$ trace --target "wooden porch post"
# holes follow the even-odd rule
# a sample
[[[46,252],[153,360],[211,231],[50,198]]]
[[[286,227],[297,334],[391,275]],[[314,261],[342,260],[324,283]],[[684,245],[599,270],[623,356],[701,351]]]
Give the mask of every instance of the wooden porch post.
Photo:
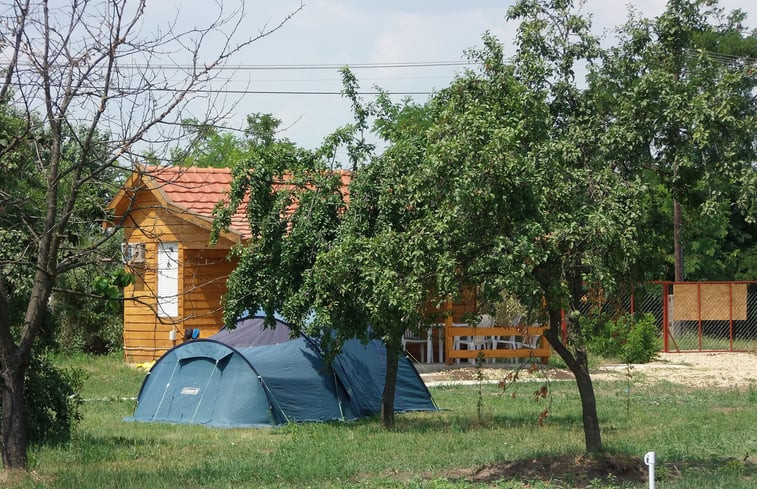
[[[450,357],[450,351],[452,351],[453,344],[452,329],[453,320],[452,313],[452,304],[451,299],[448,298],[446,306],[447,315],[445,319],[444,335],[445,353],[444,357],[447,365],[452,365],[452,360]]]

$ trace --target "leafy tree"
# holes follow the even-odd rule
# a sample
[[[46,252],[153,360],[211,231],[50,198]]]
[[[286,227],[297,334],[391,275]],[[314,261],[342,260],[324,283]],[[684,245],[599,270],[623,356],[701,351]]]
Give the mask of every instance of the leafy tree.
[[[716,3],[685,0],[670,0],[665,11],[660,17],[651,20],[632,15],[627,23],[619,29],[619,44],[605,53],[601,69],[595,70],[593,84],[607,96],[608,108],[615,117],[607,135],[617,139],[618,153],[627,155],[631,171],[654,170],[659,180],[672,195],[675,281],[684,280],[683,243],[685,215],[717,218],[721,221],[716,227],[727,228],[730,213],[721,206],[724,201],[735,204],[748,223],[753,223],[757,215],[755,200],[757,178],[754,165],[756,132],[753,61],[757,54],[757,31],[747,32],[743,26],[744,14],[737,11],[725,16]]]
[[[345,90],[353,102],[357,122],[331,134],[317,151],[300,150],[287,141],[257,136],[250,157],[235,167],[230,203],[217,209],[216,227],[227,226],[232,212],[248,194],[247,216],[252,230],[251,242],[237,251],[240,262],[228,281],[229,291],[225,299],[225,317],[227,325],[233,325],[242,312],[263,308],[271,318],[275,311],[283,313],[296,327],[321,338],[326,353],[335,354],[344,340],[354,338],[383,340],[387,348],[387,375],[382,405],[383,425],[393,425],[397,362],[401,349],[401,338],[406,328],[418,326],[423,319],[421,302],[428,294],[431,276],[418,268],[419,261],[406,258],[424,252],[419,241],[407,242],[407,208],[401,192],[391,196],[392,176],[385,174],[402,168],[365,163],[373,154],[373,147],[363,139],[370,115],[383,110],[381,130],[388,139],[409,135],[407,127],[421,121],[423,111],[417,106],[394,106],[383,96],[379,105],[365,105],[357,97],[357,83],[352,73],[344,70]],[[334,166],[336,153],[345,145],[354,171],[348,175]],[[350,178],[349,195],[343,194],[343,181]],[[262,119],[263,129],[275,128]],[[266,134],[258,128],[253,134]]]
[[[145,0],[98,0],[51,8],[47,3],[26,0],[3,6],[0,39],[4,54],[0,85],[0,238],[3,245],[0,254],[0,377],[2,413],[0,444],[4,469],[24,469],[27,465],[27,401],[24,396],[28,368],[40,344],[38,340],[48,318],[50,300],[61,276],[100,261],[111,235],[93,232],[107,215],[103,207],[108,194],[115,190],[114,172],[123,175],[130,169],[118,163],[133,155],[135,145],[166,141],[178,137],[170,131],[183,108],[197,100],[196,91],[210,84],[218,67],[233,55],[282,25],[261,29],[251,37],[238,39],[243,6],[231,13],[221,10],[204,25],[182,32],[175,28],[147,37],[138,31],[145,13]],[[194,61],[180,81],[155,68],[166,51]],[[222,33],[225,41],[212,56],[202,44],[213,33]],[[99,282],[99,296],[112,298],[113,289]],[[116,282],[125,277],[115,274]]]
[[[514,67],[506,65],[500,43],[487,35],[483,51],[470,53],[484,65],[483,73],[466,73],[433,97],[426,107],[395,107],[379,102],[377,128],[391,143],[386,152],[357,168],[350,191],[350,203],[333,245],[316,259],[311,277],[324,305],[368,312],[364,319],[383,322],[380,327],[385,342],[399,342],[403,330],[421,323],[426,304],[439,304],[466,285],[477,284],[484,301],[493,301],[507,289],[533,310],[543,308],[551,326],[546,332],[550,342],[576,375],[583,406],[587,451],[602,450],[596,405],[581,335],[572,335],[568,346],[559,337],[560,310],[575,310],[586,293],[584,284],[610,292],[629,272],[637,248],[635,221],[641,214],[640,202],[645,186],[637,179],[624,179],[608,161],[600,129],[606,120],[594,112],[592,94],[577,89],[572,79],[572,62],[591,54],[596,45],[587,35],[588,25],[563,7],[520,2],[512,13],[514,18],[523,17],[519,56]],[[561,27],[572,33],[569,40],[556,36]]]
[[[408,104],[392,105],[384,96],[375,105],[362,105],[355,97],[355,80],[346,72],[346,91],[353,99],[357,122],[345,132],[335,133],[333,141],[349,141],[354,167],[348,205],[312,181],[281,191],[286,172],[296,175],[301,168],[302,159],[262,158],[237,171],[244,184],[232,193],[240,203],[245,191],[251,192],[248,213],[254,237],[231,281],[227,305],[244,304],[236,312],[261,306],[270,312],[278,310],[303,322],[307,314],[314,313],[311,329],[334,329],[336,343],[351,336],[381,338],[387,345],[387,380],[384,393],[383,424],[392,425],[393,376],[403,331],[422,326],[427,304],[440,304],[466,284],[475,283],[492,297],[504,289],[515,291],[524,302],[536,306],[546,295],[554,326],[569,294],[568,289],[591,271],[608,281],[611,276],[601,260],[590,261],[633,235],[625,226],[635,213],[628,211],[635,187],[610,190],[617,181],[611,169],[603,169],[597,157],[574,168],[563,163],[578,126],[553,147],[548,137],[554,128],[543,124],[551,112],[543,94],[536,94],[515,78],[513,69],[504,64],[501,48],[495,40],[487,38],[487,49],[480,55],[486,69],[483,75],[467,74],[436,95],[425,108]],[[360,160],[371,153],[359,136],[370,116],[377,116],[375,127],[391,144],[382,155]],[[328,220],[319,220],[320,226],[301,218],[306,210],[317,215],[325,202],[331,202]],[[311,175],[332,170],[322,161],[318,167],[306,166]],[[300,203],[295,214],[283,212],[295,200]],[[577,371],[582,364],[562,348]],[[622,264],[627,254],[614,253]],[[266,165],[279,164],[274,174]],[[593,424],[599,432],[594,405]],[[586,203],[586,192],[595,198]],[[552,341],[559,341],[556,327]],[[226,211],[236,208],[232,200]]]
[[[669,197],[661,174],[640,164],[645,153],[638,146],[623,152],[624,145],[638,136],[634,129],[621,123],[612,90],[593,63],[602,54],[586,19],[573,13],[572,2],[522,0],[509,11],[509,18],[520,21],[514,65],[505,63],[501,44],[489,35],[484,37],[484,49],[470,53],[483,65],[482,73],[465,72],[423,106],[390,103],[385,95],[374,104],[363,104],[356,96],[356,80],[345,72],[345,91],[354,104],[355,124],[333,134],[321,152],[266,154],[237,168],[233,202],[219,214],[221,226],[249,191],[248,216],[254,233],[250,246],[241,250],[242,263],[227,301],[233,322],[240,311],[263,307],[269,314],[278,309],[303,327],[309,319],[311,331],[330,332],[322,337],[337,344],[348,337],[380,337],[388,346],[388,375],[384,393],[383,423],[391,425],[392,367],[403,331],[423,326],[425,306],[441,303],[465,285],[477,284],[485,301],[497,299],[506,289],[532,310],[541,310],[550,326],[544,335],[575,375],[582,405],[586,449],[593,452],[602,450],[599,423],[580,320],[583,302],[609,296],[640,275],[639,254],[651,251],[660,258],[658,233],[644,240],[641,233],[655,227],[660,203]],[[353,170],[348,203],[337,190],[332,160],[336,143],[346,143]],[[362,137],[372,117],[374,129],[390,144],[384,154],[376,155]],[[574,72],[582,62],[590,62],[589,88],[580,89]],[[562,310],[568,311],[568,342],[562,340],[559,327]]]
[[[752,280],[756,277],[755,273],[757,261],[757,222],[749,222],[743,212],[732,204],[738,200],[739,187],[733,186],[721,191],[717,202],[712,202],[706,214],[698,208],[684,209],[683,218],[686,225],[683,234],[685,244],[685,263],[686,277],[690,280]],[[710,193],[706,190],[701,193]]]
[[[189,120],[182,123],[187,130],[189,136],[193,142],[185,147],[175,149],[171,157],[173,164],[180,166],[213,167],[221,168],[230,166],[244,157],[243,143],[230,132],[221,132],[213,126],[201,126],[196,120]]]
[[[284,139],[277,139],[276,134],[279,129],[281,121],[270,114],[255,113],[247,116],[247,126],[240,136],[213,125],[201,124],[193,119],[183,121],[182,125],[186,131],[190,142],[186,146],[173,149],[171,159],[173,164],[181,166],[212,167],[225,168],[232,167],[247,159],[254,158],[255,153],[269,146],[275,142],[280,145],[292,144]]]
[[[543,43],[536,47],[523,42],[521,82],[512,68],[505,65],[500,45],[487,37],[485,50],[478,54],[486,69],[481,76],[470,72],[432,98],[426,107],[390,104],[385,96],[374,105],[364,105],[355,97],[355,79],[345,72],[345,90],[352,99],[357,122],[344,131],[335,133],[331,141],[347,143],[354,168],[348,206],[314,181],[301,182],[301,174],[322,176],[333,168],[317,158],[264,155],[234,171],[239,178],[224,218],[250,192],[248,214],[254,235],[250,245],[244,248],[227,300],[227,313],[262,306],[271,314],[275,309],[303,323],[307,314],[314,313],[311,329],[334,328],[336,342],[353,336],[382,338],[387,346],[387,380],[384,393],[383,424],[392,424],[393,376],[402,332],[422,325],[426,305],[442,302],[472,282],[492,297],[504,289],[514,291],[525,304],[538,305],[546,296],[553,332],[549,339],[580,379],[589,450],[601,450],[596,409],[584,354],[576,359],[558,339],[559,310],[583,294],[582,281],[587,278],[610,287],[616,275],[611,272],[628,264],[629,253],[615,252],[634,240],[632,220],[639,186],[620,180],[599,152],[597,124],[565,71],[554,92],[547,90],[548,69],[572,69],[562,63],[570,44],[549,46],[549,60],[528,57],[556,39],[540,38],[544,22],[522,23],[523,34]],[[372,115],[377,117],[376,129],[391,144],[384,154],[376,157],[360,137]],[[313,222],[301,217],[327,208],[329,219]],[[584,31],[588,26],[565,14],[562,21],[579,22],[570,28]],[[285,212],[295,200],[299,203],[296,213]]]
[[[232,250],[240,261],[227,281],[228,293],[224,300],[224,318],[227,326],[233,327],[239,318],[248,311],[266,310],[272,322],[275,312],[282,312],[297,328],[304,325],[309,314],[309,297],[302,290],[302,283],[316,255],[328,246],[333,237],[344,209],[347,196],[342,194],[341,175],[333,170],[333,154],[327,150],[311,151],[300,148],[287,141],[272,140],[254,150],[249,157],[232,168],[233,179],[229,202],[216,208],[212,240],[216,239],[218,231],[229,224],[232,215],[245,198],[249,198],[246,211],[251,230],[251,238],[246,245]]]
[[[608,119],[594,91],[578,89],[574,72],[579,62],[592,62],[599,54],[598,42],[590,35],[588,21],[574,13],[571,2],[525,1],[516,3],[508,12],[508,18],[520,20],[513,76],[522,84],[527,106],[518,127],[526,127],[528,136],[520,150],[523,155],[519,177],[527,182],[534,205],[525,212],[508,212],[525,232],[519,232],[505,248],[500,238],[493,241],[499,245],[499,252],[507,256],[518,250],[522,254],[513,262],[500,262],[495,269],[493,283],[515,294],[525,303],[534,306],[541,300],[550,324],[544,335],[575,376],[581,399],[586,449],[591,452],[602,451],[602,446],[594,392],[588,369],[586,346],[578,326],[582,302],[592,295],[610,295],[629,277],[639,249],[636,222],[642,216],[646,186],[638,178],[618,172],[611,145],[603,138]],[[561,310],[567,311],[568,342],[564,343],[560,334]]]
[[[364,104],[357,97],[357,82],[349,71],[344,71],[345,91],[352,100],[357,122],[351,127],[353,139],[347,139],[353,166],[348,205],[342,216],[337,230],[328,247],[318,253],[303,283],[303,289],[312,299],[314,318],[311,328],[327,339],[333,336],[337,348],[345,340],[352,337],[382,340],[386,348],[386,374],[382,399],[382,425],[388,428],[394,425],[394,402],[398,362],[402,347],[401,339],[406,329],[420,331],[429,319],[426,315],[427,305],[440,302],[440,294],[446,299],[446,288],[437,287],[435,268],[444,265],[445,254],[430,232],[417,226],[424,195],[420,192],[415,193],[410,185],[417,169],[416,165],[425,148],[424,131],[428,124],[426,108],[409,103],[393,105],[385,94],[374,104]],[[376,128],[391,145],[383,155],[377,157],[361,137],[370,115],[378,116]],[[406,160],[397,159],[397,148],[409,149],[411,140],[416,143],[414,155],[401,151]]]

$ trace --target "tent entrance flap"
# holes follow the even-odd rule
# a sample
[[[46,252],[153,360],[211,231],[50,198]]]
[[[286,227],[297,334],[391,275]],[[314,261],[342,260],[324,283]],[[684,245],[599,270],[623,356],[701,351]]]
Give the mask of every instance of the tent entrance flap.
[[[170,401],[166,406],[168,410],[166,414],[178,422],[204,424],[209,423],[212,419],[220,383],[217,378],[221,376],[223,368],[226,362],[215,361],[204,357],[198,357],[194,359],[182,359],[182,382],[177,382],[167,388],[171,390]]]

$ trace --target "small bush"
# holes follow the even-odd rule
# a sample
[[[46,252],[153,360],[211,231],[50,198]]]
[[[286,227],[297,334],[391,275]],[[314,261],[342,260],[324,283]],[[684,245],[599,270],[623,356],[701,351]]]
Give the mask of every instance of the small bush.
[[[635,316],[624,314],[612,320],[602,317],[582,319],[582,333],[586,339],[588,351],[593,355],[609,358],[618,358],[627,363],[648,363],[661,348],[654,317],[650,314],[642,314]]]
[[[26,429],[29,442],[35,444],[53,444],[64,443],[70,440],[73,431],[81,417],[80,411],[81,401],[78,394],[82,387],[85,376],[84,371],[79,369],[61,369],[56,367],[43,357],[34,355],[27,370],[24,389],[24,399],[26,410]],[[2,413],[2,405],[0,405],[0,413]]]
[[[103,355],[119,350],[123,345],[123,330],[122,315],[123,311],[122,288],[133,281],[133,277],[124,271],[120,261],[116,260],[105,268],[85,267],[60,277],[60,287],[65,290],[56,293],[51,313],[56,327],[50,334],[55,341],[54,348],[58,351],[66,353],[87,353]],[[108,250],[113,256],[117,256],[117,249]],[[99,299],[92,300],[93,295]]]
[[[658,336],[654,318],[651,314],[644,314],[639,316],[633,324],[627,336],[626,343],[622,346],[621,357],[625,363],[647,363],[652,360],[661,347],[660,340]]]
[[[628,334],[631,328],[632,318],[626,315],[621,316],[614,320],[610,320],[604,315],[593,317],[586,317],[581,319],[581,326],[582,334],[585,339],[588,352],[593,356],[598,356],[608,358],[619,358]]]

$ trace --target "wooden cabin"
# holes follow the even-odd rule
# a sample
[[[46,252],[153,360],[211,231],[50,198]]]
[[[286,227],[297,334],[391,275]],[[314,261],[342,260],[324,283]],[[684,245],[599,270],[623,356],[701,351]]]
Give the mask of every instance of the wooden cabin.
[[[250,236],[243,203],[232,218],[230,228],[222,233],[214,247],[209,244],[213,208],[220,201],[225,200],[232,180],[231,170],[221,168],[164,167],[150,167],[135,170],[109,205],[113,213],[111,224],[124,229],[123,260],[134,277],[134,283],[124,289],[124,349],[126,360],[131,363],[153,361],[184,340],[212,336],[223,326],[222,298],[227,291],[226,280],[236,265],[229,252],[234,245],[242,243]],[[463,291],[462,297],[450,305],[446,321],[433,328],[428,342],[409,343],[409,349],[416,349],[417,359],[423,357],[420,347],[426,347],[426,360],[430,359],[429,351],[437,351],[433,356],[437,361],[475,358],[478,352],[460,348],[459,337],[471,335],[508,334],[516,335],[527,332],[508,325],[507,329],[486,330],[482,328],[471,330],[467,323],[477,310],[475,289]],[[539,350],[485,351],[487,357],[548,356],[549,352],[542,339]],[[349,184],[349,174],[345,172],[341,177],[345,189]],[[541,333],[533,329],[528,334]]]
[[[210,245],[210,233],[213,220],[212,212],[218,201],[225,201],[232,181],[231,169],[225,168],[165,167],[146,167],[134,171],[108,206],[113,213],[110,225],[124,228],[123,260],[134,277],[134,283],[124,289],[124,349],[127,362],[153,361],[174,346],[186,340],[207,337],[216,333],[223,326],[222,298],[227,291],[226,280],[237,263],[228,253],[234,245],[242,243],[251,236],[245,213],[246,202],[242,203],[232,217],[229,229],[221,234],[216,244]],[[343,188],[348,188],[350,172],[340,172]]]
[[[225,198],[232,179],[230,169],[208,168],[152,167],[135,171],[109,205],[113,213],[113,223],[124,228],[123,261],[134,276],[134,283],[124,289],[124,349],[127,362],[140,362],[154,360],[187,337],[207,337],[217,332],[223,326],[221,300],[226,291],[226,280],[236,263],[228,256],[231,247],[245,240],[250,234],[242,208],[237,211],[227,232],[223,232],[214,246],[209,244],[213,207]]]

